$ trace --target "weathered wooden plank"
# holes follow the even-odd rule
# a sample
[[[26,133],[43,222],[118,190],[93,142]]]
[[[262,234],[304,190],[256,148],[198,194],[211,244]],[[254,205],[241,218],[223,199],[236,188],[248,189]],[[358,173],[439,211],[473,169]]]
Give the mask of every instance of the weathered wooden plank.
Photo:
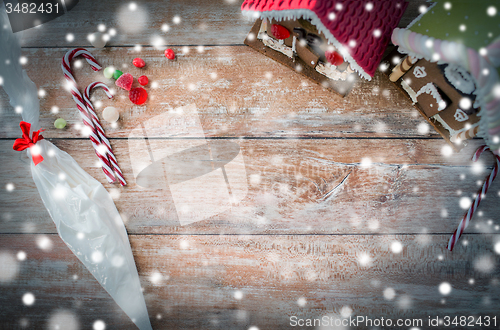
[[[377,73],[372,81],[360,81],[347,97],[342,98],[246,46],[207,47],[200,54],[194,46],[183,56],[180,47],[173,48],[181,53],[175,62],[168,61],[160,51],[148,48],[138,53],[132,48],[115,48],[92,52],[103,66],[115,66],[137,78],[144,73],[150,78],[150,84],[146,87],[150,98],[144,106],[136,106],[129,101],[128,92],[114,86],[114,80],[104,78],[101,72],[93,72],[84,61],[80,60],[82,67],[73,69],[81,91],[93,81],[102,81],[116,89],[116,96],[111,101],[99,90],[92,92],[94,99],[98,115],[107,106],[113,105],[119,109],[122,117],[115,128],[103,121],[106,133],[112,137],[127,137],[131,130],[143,122],[183,105],[196,104],[201,123],[207,136],[269,136],[292,137],[300,136],[333,137],[406,137],[439,136],[431,129],[429,133],[418,128],[420,124],[427,125],[408,99],[382,73]],[[60,68],[61,60],[67,49],[24,49],[23,54],[28,58],[27,73],[39,88],[45,91],[45,97],[41,98],[41,122],[46,137],[80,137],[82,132],[77,129],[81,124],[81,119],[69,92],[64,88],[66,84]],[[8,97],[0,88],[0,104],[1,108],[0,137],[18,138],[20,117],[8,103]],[[130,63],[139,54],[148,63],[145,69],[137,69]],[[68,120],[68,127],[64,130],[56,130],[53,125],[58,116]],[[50,110],[55,106],[59,107],[57,115]]]
[[[131,2],[125,2],[117,0],[100,1],[96,0],[87,0],[81,2],[68,13],[39,27],[28,30],[23,34],[23,47],[55,47],[92,46],[87,38],[88,34],[98,32],[98,24],[104,24],[107,28],[107,33],[112,28],[116,30],[116,35],[109,40],[107,46],[136,45],[152,45],[156,37],[163,38],[161,44],[170,45],[242,44],[245,37],[251,27],[252,22],[243,17],[240,9],[241,1],[227,1],[223,0],[213,1],[181,0],[162,1],[148,0],[135,2],[137,10],[132,11],[129,6]],[[66,33],[72,33],[75,39],[69,42],[66,38]],[[161,29],[164,24],[169,26],[168,32]],[[180,23],[174,23],[174,17],[180,17]]]
[[[162,37],[164,44],[185,45],[242,44],[251,27],[253,22],[243,17],[240,10],[241,0],[198,1],[194,0],[179,0],[161,1],[147,0],[136,2],[138,8],[134,11],[130,11],[128,7],[130,3],[117,0],[100,1],[96,0],[86,0],[79,3],[76,7],[66,14],[37,28],[29,29],[23,33],[23,47],[55,47],[90,46],[87,35],[96,32],[99,24],[104,24],[109,29],[114,28],[118,33],[108,42],[109,46],[133,45],[137,44],[146,45],[153,45],[153,38]],[[419,14],[418,8],[422,5],[429,5],[423,0],[411,0],[399,26],[404,27]],[[170,29],[166,32],[162,31],[162,24],[167,24]],[[73,33],[73,40],[66,39],[66,33]],[[180,23],[176,24],[173,20],[177,15],[180,19]]]
[[[452,254],[435,242],[443,240],[448,236],[396,235],[315,236],[233,235],[196,236],[176,235],[131,235],[130,239],[141,280],[148,309],[154,329],[248,329],[251,325],[263,329],[290,329],[290,316],[301,318],[320,318],[327,315],[338,318],[361,316],[380,319],[422,319],[426,323],[429,317],[483,315],[498,316],[499,293],[497,257],[493,252],[493,244],[498,244],[500,236],[466,235],[468,246],[459,246]],[[2,259],[11,256],[10,268],[2,270],[0,324],[3,329],[19,328],[21,322],[28,322],[30,328],[45,328],[54,314],[63,310],[72,315],[82,328],[90,328],[96,319],[106,322],[106,329],[134,329],[133,325],[56,235],[0,235]],[[35,303],[30,306],[23,306],[22,297],[27,291],[35,295]],[[51,249],[40,250],[36,241],[42,238],[51,240]],[[440,294],[439,285],[444,282],[451,284],[451,292],[447,295]],[[15,261],[15,255],[22,250],[28,257],[23,261]],[[392,247],[393,242],[402,243],[402,251],[394,254]],[[356,329],[370,328],[359,324]],[[431,328],[425,323],[423,328]]]
[[[167,177],[170,183],[166,185],[163,170],[154,173],[154,182],[161,182],[158,186],[146,188],[137,185],[130,165],[140,156],[139,150],[130,152],[127,140],[112,140],[112,145],[129,185],[123,187],[107,184],[88,140],[55,140],[54,143],[74,157],[85,170],[105,185],[114,195],[117,208],[124,216],[129,233],[220,233],[422,233],[451,233],[456,227],[465,210],[459,207],[462,197],[470,197],[478,191],[477,181],[482,181],[490,169],[477,173],[469,158],[480,141],[475,141],[460,153],[446,157],[441,155],[442,140],[389,140],[365,139],[357,140],[334,139],[238,140],[223,140],[239,144],[244,161],[244,173],[240,174],[225,166],[228,179],[241,179],[240,184],[230,183],[232,194],[240,194],[241,202],[231,207],[219,206],[230,202],[221,192],[228,191],[220,173],[219,181],[189,179],[193,186],[173,186],[182,173]],[[5,161],[0,169],[1,187],[13,182],[14,191],[0,190],[2,221],[0,225],[0,232],[7,233],[29,232],[42,233],[54,233],[54,227],[39,197],[31,177],[27,155],[11,150],[11,141],[0,141],[0,158]],[[477,214],[467,232],[498,232],[497,216],[500,211],[499,195],[500,183],[494,182],[480,207],[483,216]],[[180,226],[183,197],[201,195],[200,205],[212,205],[213,213],[190,225]],[[189,148],[193,140],[155,140],[157,150],[179,147]],[[195,165],[202,158],[190,157],[186,152],[182,166],[189,173],[198,173],[201,169]],[[482,166],[491,166],[494,157],[488,156],[481,160]],[[235,156],[222,152],[216,157],[231,160]],[[207,140],[215,154],[218,140]],[[187,202],[187,207],[197,207]],[[489,225],[491,218],[496,222]]]

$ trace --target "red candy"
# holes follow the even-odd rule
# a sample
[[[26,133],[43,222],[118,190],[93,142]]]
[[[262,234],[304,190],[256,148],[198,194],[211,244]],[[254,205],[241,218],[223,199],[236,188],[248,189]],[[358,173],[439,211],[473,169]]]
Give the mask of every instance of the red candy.
[[[144,75],[138,78],[138,80],[139,84],[143,86],[147,85],[149,81],[148,77]]]
[[[129,91],[131,90],[133,82],[133,77],[131,74],[127,73],[123,74],[116,80],[115,85]]]
[[[148,93],[147,92],[144,88],[140,87],[130,90],[129,95],[129,97],[130,101],[137,105],[141,105],[145,103],[148,97]]]
[[[145,65],[145,61],[143,59],[139,58],[135,58],[133,61],[133,65],[139,68],[143,68]]]
[[[329,63],[333,65],[337,66],[341,65],[344,61],[343,58],[338,52],[334,51],[326,51],[325,54],[325,56]]]
[[[280,40],[285,39],[287,39],[290,35],[290,33],[288,29],[281,25],[277,24],[273,24],[271,27],[271,31],[274,37]]]
[[[175,54],[173,50],[171,49],[166,49],[165,51],[165,55],[168,59],[173,60],[175,59]]]

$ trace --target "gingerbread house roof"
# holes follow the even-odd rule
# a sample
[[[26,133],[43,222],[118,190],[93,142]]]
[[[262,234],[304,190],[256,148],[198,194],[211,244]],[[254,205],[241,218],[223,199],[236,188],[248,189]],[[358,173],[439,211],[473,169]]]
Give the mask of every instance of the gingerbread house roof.
[[[244,15],[255,18],[272,19],[277,21],[302,18],[309,19],[326,38],[332,44],[337,48],[351,66],[355,70],[364,78],[371,80],[390,40],[393,29],[396,28],[408,4],[403,0],[286,0],[245,0],[241,8]]]

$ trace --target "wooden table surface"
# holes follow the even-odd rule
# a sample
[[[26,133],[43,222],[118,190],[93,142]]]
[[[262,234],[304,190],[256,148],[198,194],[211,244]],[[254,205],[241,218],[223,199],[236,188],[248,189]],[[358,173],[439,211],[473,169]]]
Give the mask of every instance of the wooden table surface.
[[[461,151],[443,155],[444,141],[434,132],[400,91],[379,71],[371,81],[361,81],[344,99],[242,44],[253,23],[241,16],[240,1],[153,0],[139,1],[132,17],[127,3],[116,0],[82,0],[73,10],[58,19],[22,33],[23,55],[27,57],[26,73],[45,94],[40,98],[42,135],[70,155],[111,192],[127,227],[153,329],[291,329],[290,317],[307,318],[363,316],[375,319],[422,319],[427,330],[429,317],[497,316],[497,330],[500,324],[499,180],[494,183],[463,238],[452,253],[445,248],[448,240],[464,213],[459,202],[465,197],[472,198],[493,164],[493,156],[482,157],[483,171],[474,166],[469,158],[482,141],[475,138]],[[7,94],[0,87],[0,217],[0,259],[6,264],[0,267],[0,329],[56,329],[55,324],[64,324],[60,329],[92,329],[95,320],[103,320],[107,329],[135,329],[134,325],[60,239],[32,181],[27,154],[12,150],[13,141],[20,136],[19,116],[9,104]],[[239,144],[244,161],[248,191],[240,203],[212,217],[181,227],[172,195],[167,189],[144,189],[135,184],[128,138],[135,127],[165,112],[195,103],[207,142],[224,140]],[[112,101],[101,92],[94,92],[98,113],[111,104],[120,110],[121,117],[116,128],[102,121],[128,183],[126,187],[108,184],[96,161],[91,144],[79,131],[80,117],[65,86],[59,61],[68,50],[79,46],[87,47],[104,67],[113,65],[138,77],[142,72],[150,78],[149,99],[144,106],[134,106],[120,90]],[[104,50],[93,49],[86,36],[97,31],[99,23],[117,31]],[[74,70],[80,87],[98,79],[112,86],[113,82],[83,66]],[[179,55],[175,62],[168,61],[155,46],[159,38]],[[407,26],[425,0],[412,1],[399,26]],[[54,129],[53,121],[60,116],[69,122],[65,130]],[[132,66],[132,59],[141,56],[148,65],[142,71]],[[37,298],[32,306],[23,305],[22,296],[29,291]],[[439,289],[442,282],[451,284],[451,292],[445,296]],[[200,137],[182,136],[186,145]],[[402,252],[393,250],[395,241],[402,244]],[[27,255],[25,261],[16,259],[21,250]],[[169,142],[170,137],[156,136],[157,140]],[[162,24],[169,24],[169,31],[162,31]],[[43,240],[49,248],[40,249]],[[5,189],[10,182],[16,189]]]

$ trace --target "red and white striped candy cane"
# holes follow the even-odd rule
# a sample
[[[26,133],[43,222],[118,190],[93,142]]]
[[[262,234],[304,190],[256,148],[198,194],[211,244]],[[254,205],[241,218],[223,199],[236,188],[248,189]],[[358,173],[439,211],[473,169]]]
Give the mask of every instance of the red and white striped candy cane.
[[[85,105],[81,94],[77,87],[76,82],[71,70],[70,63],[73,58],[80,55],[84,57],[91,66],[94,71],[99,71],[101,67],[90,53],[86,50],[82,48],[77,48],[67,52],[63,58],[62,63],[62,69],[66,79],[69,84],[71,93],[76,104],[84,124],[90,128],[91,132],[89,137],[97,155],[101,161],[102,168],[107,178],[108,182],[112,183],[116,180],[109,160],[105,152],[102,152],[101,142],[99,138],[95,127]]]
[[[126,182],[123,176],[121,169],[119,168],[117,160],[113,152],[109,141],[106,136],[102,127],[99,119],[90,100],[90,93],[94,88],[101,87],[103,88],[108,98],[112,98],[113,96],[110,92],[107,86],[101,82],[94,82],[87,86],[84,92],[83,98],[89,114],[91,116],[92,120],[102,144],[106,146],[106,151],[111,164],[111,166],[115,173],[117,178],[122,186],[126,185]]]
[[[458,240],[461,236],[468,225],[480,203],[482,198],[484,198],[487,192],[489,187],[497,175],[500,165],[500,157],[495,154],[496,162],[493,170],[490,174],[486,179],[483,185],[474,201],[467,212],[462,219],[457,229],[450,238],[447,248],[452,251]],[[484,151],[489,150],[488,146],[485,145],[478,148],[475,153],[472,159],[473,161],[477,161],[480,156]]]

